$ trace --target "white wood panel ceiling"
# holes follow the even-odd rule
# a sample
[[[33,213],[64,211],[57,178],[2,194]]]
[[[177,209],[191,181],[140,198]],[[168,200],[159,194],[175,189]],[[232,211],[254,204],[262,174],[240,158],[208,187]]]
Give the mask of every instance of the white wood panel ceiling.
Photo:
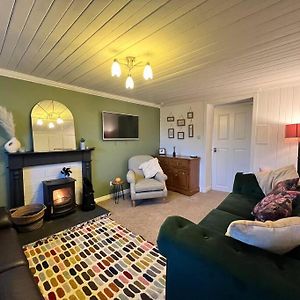
[[[0,68],[11,70],[77,86],[154,103],[171,103],[210,100],[241,95],[249,95],[260,88],[300,78],[300,0],[188,0],[8,0],[0,0]],[[127,73],[123,67],[121,79],[112,78],[110,74],[111,64],[114,58],[122,59],[127,56],[136,56],[138,61],[150,62],[154,72],[154,79],[150,81],[143,80],[142,75],[143,68],[135,68],[132,73],[135,83],[135,90],[126,90],[124,85]]]

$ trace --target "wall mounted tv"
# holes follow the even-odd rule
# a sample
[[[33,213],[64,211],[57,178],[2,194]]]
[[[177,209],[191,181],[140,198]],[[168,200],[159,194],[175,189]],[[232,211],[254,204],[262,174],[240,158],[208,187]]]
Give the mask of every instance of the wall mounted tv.
[[[121,113],[110,112],[102,111],[102,118],[103,140],[139,140],[139,117],[136,115],[125,114]]]

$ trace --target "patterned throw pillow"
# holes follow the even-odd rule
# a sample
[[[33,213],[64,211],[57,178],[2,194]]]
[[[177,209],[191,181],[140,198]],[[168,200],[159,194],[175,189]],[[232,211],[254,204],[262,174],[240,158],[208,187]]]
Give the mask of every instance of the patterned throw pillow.
[[[296,191],[297,189],[299,178],[293,178],[295,179],[290,179],[282,181],[276,184],[276,185],[272,191],[271,193],[278,193],[286,191]]]
[[[252,214],[256,220],[261,221],[265,221],[269,220],[274,221],[282,218],[289,217],[292,215],[293,202],[299,194],[296,190],[299,178],[294,178],[296,179],[291,179],[279,182],[275,187],[270,194],[269,194],[258,203],[253,209]]]
[[[283,218],[288,217],[292,215],[292,209],[293,201],[296,197],[296,195],[285,192],[275,194],[271,193],[260,201],[254,208],[251,215],[254,215],[256,220],[261,221],[265,221],[269,220],[274,221]]]
[[[154,177],[158,172],[163,173],[163,171],[160,166],[157,158],[153,158],[143,163],[138,168],[142,170],[145,177],[145,178],[149,178],[147,179]]]

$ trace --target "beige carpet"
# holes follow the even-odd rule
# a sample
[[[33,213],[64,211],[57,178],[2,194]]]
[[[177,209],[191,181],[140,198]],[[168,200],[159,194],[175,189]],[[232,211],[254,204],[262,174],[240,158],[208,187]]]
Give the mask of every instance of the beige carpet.
[[[214,191],[211,191],[207,193],[198,193],[190,197],[174,192],[169,192],[166,200],[158,199],[152,199],[136,202],[136,207],[132,207],[129,198],[125,200],[120,199],[118,204],[115,204],[113,199],[105,201],[99,203],[99,205],[111,211],[113,219],[135,233],[142,235],[147,240],[156,244],[156,241],[159,229],[161,225],[168,216],[177,215],[182,216],[196,223],[197,223],[202,219],[226,197],[227,193]]]

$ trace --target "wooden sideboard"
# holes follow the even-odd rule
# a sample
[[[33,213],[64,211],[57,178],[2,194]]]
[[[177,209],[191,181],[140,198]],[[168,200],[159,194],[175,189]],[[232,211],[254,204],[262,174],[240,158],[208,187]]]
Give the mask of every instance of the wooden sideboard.
[[[174,191],[190,196],[198,192],[199,192],[199,174],[200,158],[193,158],[181,156],[174,157],[170,156],[158,156],[159,163],[164,172],[168,177],[168,179],[166,183],[169,190]]]

